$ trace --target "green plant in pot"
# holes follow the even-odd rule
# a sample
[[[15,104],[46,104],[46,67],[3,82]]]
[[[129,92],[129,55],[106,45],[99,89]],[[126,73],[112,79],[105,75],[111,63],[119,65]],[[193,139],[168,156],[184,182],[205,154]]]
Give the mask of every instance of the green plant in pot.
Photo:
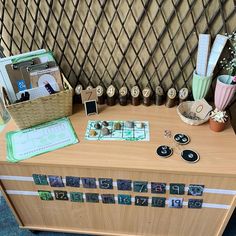
[[[221,111],[216,108],[215,110],[210,113],[210,118],[209,122],[211,130],[212,130],[216,132],[220,132],[224,130],[227,124],[228,118],[228,114],[227,116],[226,111]]]

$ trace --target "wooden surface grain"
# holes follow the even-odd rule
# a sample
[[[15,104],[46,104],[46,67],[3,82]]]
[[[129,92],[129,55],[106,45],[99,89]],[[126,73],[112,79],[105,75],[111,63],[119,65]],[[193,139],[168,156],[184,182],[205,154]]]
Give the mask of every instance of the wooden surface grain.
[[[164,106],[153,106],[148,107],[140,105],[136,107],[131,105],[125,106],[117,105],[111,108],[105,105],[99,107],[99,115],[86,116],[82,106],[76,106],[74,114],[70,117],[71,121],[80,141],[79,143],[74,145],[45,154],[44,154],[19,162],[25,165],[38,165],[71,166],[105,168],[113,168],[143,170],[151,170],[163,172],[179,173],[192,174],[190,173],[231,176],[236,176],[236,155],[235,134],[230,124],[222,133],[216,133],[210,130],[208,123],[198,126],[191,126],[183,123],[177,115],[176,108],[167,108]],[[150,142],[113,141],[89,141],[84,139],[86,129],[88,120],[142,120],[149,121],[150,131]],[[173,145],[172,141],[164,137],[164,130],[171,130],[173,134],[180,132],[187,134],[191,139],[190,143],[180,148],[184,149],[187,148],[197,151],[200,155],[200,161],[195,164],[191,164],[184,162],[176,150],[173,155],[166,159],[159,158],[156,154],[156,149],[160,144]],[[5,135],[8,131],[17,129],[12,119],[0,136],[0,164],[7,164],[6,157],[6,146]],[[9,163],[11,166],[16,164]]]

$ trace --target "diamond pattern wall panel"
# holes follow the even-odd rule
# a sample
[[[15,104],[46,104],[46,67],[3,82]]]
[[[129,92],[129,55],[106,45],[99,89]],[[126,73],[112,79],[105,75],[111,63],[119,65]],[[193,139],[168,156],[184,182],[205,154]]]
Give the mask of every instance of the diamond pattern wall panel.
[[[113,83],[118,89],[125,84],[129,89],[136,84],[142,89],[147,85],[153,89],[159,84],[166,90],[173,86],[178,90],[185,86],[191,88],[191,80],[196,61],[196,53],[199,33],[210,33],[213,38],[218,33],[231,32],[235,30],[236,17],[234,0],[98,0],[94,1],[90,0],[60,0],[56,1],[50,0],[0,0],[0,44],[4,49],[4,54],[7,56],[41,48],[45,48],[54,52],[56,59],[62,70],[73,86],[80,82],[85,87],[90,84],[94,86],[101,84],[106,87]]]

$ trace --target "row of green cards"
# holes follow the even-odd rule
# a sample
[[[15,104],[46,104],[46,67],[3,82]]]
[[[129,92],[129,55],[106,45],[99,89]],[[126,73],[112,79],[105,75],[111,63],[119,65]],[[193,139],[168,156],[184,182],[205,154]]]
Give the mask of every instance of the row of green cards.
[[[76,134],[70,121],[68,118],[62,118],[57,120],[46,123],[30,128],[22,130],[9,132],[6,134],[7,146],[7,160],[10,162],[18,162],[25,159],[44,153],[48,152],[67,146],[78,143],[78,139]]]

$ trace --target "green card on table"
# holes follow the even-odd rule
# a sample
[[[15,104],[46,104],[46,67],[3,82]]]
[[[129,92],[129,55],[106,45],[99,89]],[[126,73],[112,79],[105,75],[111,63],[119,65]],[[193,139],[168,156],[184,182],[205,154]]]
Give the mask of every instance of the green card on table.
[[[46,123],[30,128],[22,130],[9,132],[6,134],[7,146],[7,160],[10,162],[18,162],[25,159],[44,153],[48,152],[67,146],[74,144],[78,142],[77,136],[69,119],[67,118],[62,118],[57,120]]]

